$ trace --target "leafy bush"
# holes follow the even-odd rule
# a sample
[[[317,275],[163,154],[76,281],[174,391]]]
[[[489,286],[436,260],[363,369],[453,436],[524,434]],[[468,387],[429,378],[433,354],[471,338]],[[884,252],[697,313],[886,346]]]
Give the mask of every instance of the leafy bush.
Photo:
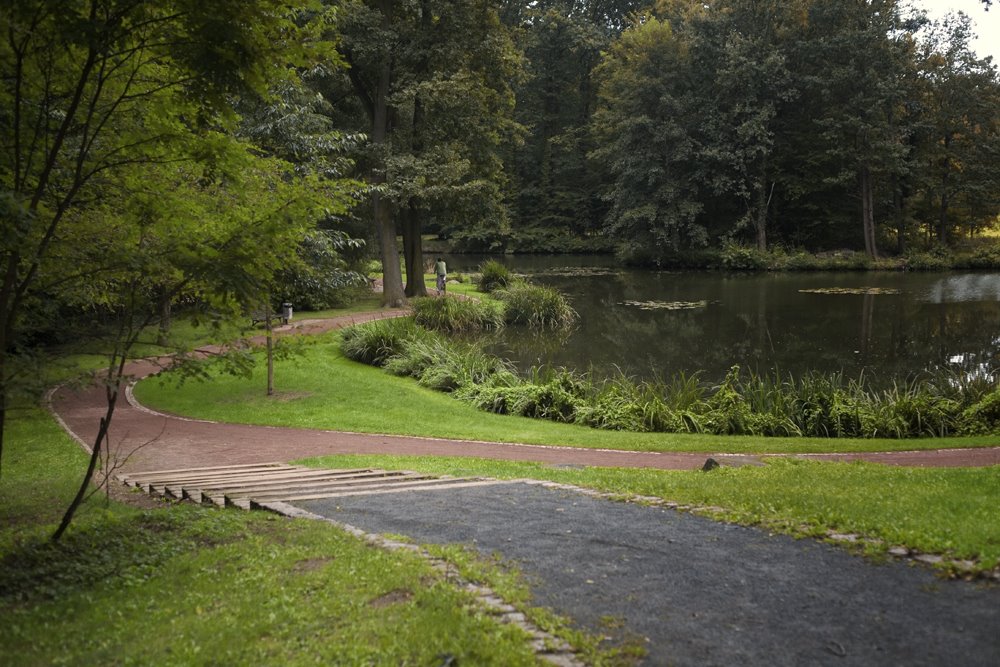
[[[472,299],[444,298],[423,298],[410,301],[416,323],[430,329],[448,332],[463,332],[496,329],[502,327],[504,323],[503,306],[494,302]]]
[[[504,288],[514,282],[514,278],[509,268],[498,261],[490,259],[481,264],[479,268],[479,274],[480,274],[478,287],[481,292],[490,293],[498,289]]]
[[[502,289],[498,289],[494,295],[505,304],[505,318],[508,323],[525,325],[542,328],[557,329],[567,327],[575,322],[577,314],[569,305],[565,297],[556,289],[530,284],[519,280]]]
[[[977,248],[970,254],[956,259],[954,263],[955,268],[984,269],[1000,270],[1000,245],[993,243],[988,245],[984,245]]]
[[[907,269],[917,271],[942,271],[950,269],[952,263],[946,251],[937,249],[924,253],[915,253],[911,254],[906,257],[905,265]]]
[[[1000,431],[1000,388],[987,394],[974,404],[962,411],[960,429],[962,433],[973,435],[978,434],[994,434]]]
[[[726,244],[722,250],[720,260],[722,268],[731,271],[762,271],[767,269],[769,264],[769,257],[755,248],[734,244]]]

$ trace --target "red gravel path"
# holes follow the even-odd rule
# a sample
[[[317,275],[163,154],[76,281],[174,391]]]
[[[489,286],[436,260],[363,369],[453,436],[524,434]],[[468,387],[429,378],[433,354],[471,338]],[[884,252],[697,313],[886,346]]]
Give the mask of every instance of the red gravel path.
[[[639,452],[450,440],[206,422],[159,414],[120,400],[112,421],[110,437],[111,449],[120,458],[133,451],[123,469],[137,471],[295,460],[310,456],[333,454],[376,454],[462,456],[534,461],[551,464],[672,469],[700,469],[707,454]],[[920,466],[979,466],[1000,465],[1000,446],[991,448],[860,454],[807,455],[822,460],[864,460],[895,465]],[[97,386],[82,390],[59,389],[52,395],[52,408],[69,432],[83,443],[92,443],[105,410],[103,389]],[[404,311],[392,310],[324,320],[306,320],[281,329],[282,333],[319,333],[355,323],[399,315]],[[138,379],[161,369],[149,360],[130,363],[127,372]],[[725,453],[713,456],[725,463]],[[734,457],[734,462],[748,457]]]

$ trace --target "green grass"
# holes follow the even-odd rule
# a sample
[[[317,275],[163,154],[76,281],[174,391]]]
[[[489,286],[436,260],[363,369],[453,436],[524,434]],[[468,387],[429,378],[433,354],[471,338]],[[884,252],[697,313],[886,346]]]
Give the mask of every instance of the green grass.
[[[1000,565],[1000,514],[995,510],[1000,499],[1000,466],[970,469],[940,468],[900,468],[864,463],[831,463],[772,458],[764,467],[719,468],[710,472],[607,468],[562,469],[531,462],[518,462],[465,458],[369,456],[332,456],[305,460],[307,465],[343,468],[374,467],[463,476],[542,479],[588,487],[612,494],[650,496],[687,505],[722,507],[727,520],[799,535],[823,536],[830,530],[876,538],[885,544],[869,550],[880,553],[898,544],[925,553],[943,554],[953,559],[976,561],[976,569],[990,569]]]
[[[286,520],[275,515],[174,504],[144,511],[96,496],[88,500],[62,541],[55,546],[47,540],[81,477],[86,455],[41,411],[21,411],[9,421],[0,489],[0,636],[0,665],[164,664],[169,665],[250,664],[438,664],[451,655],[461,664],[536,664],[521,631],[469,611],[469,595],[446,582],[421,559],[410,554],[380,550],[320,522]]]
[[[380,370],[345,359],[338,348],[339,333],[322,336],[301,355],[276,363],[277,397],[265,397],[261,363],[249,379],[216,374],[208,383],[188,383],[178,388],[168,375],[138,383],[135,396],[151,407],[183,415],[228,422],[345,430],[349,431],[626,450],[759,453],[887,451],[952,447],[982,447],[995,445],[996,437],[897,439],[774,438],[610,431],[559,423],[483,412],[441,393],[421,387],[413,379],[394,377]]]

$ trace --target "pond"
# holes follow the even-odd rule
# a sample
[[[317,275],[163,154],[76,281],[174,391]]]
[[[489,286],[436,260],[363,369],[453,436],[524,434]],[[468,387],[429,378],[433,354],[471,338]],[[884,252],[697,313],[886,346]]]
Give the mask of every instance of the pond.
[[[1000,366],[1000,273],[817,272],[813,273],[749,274],[653,271],[620,268],[612,258],[568,256],[520,256],[501,259],[516,272],[563,291],[581,317],[578,326],[564,334],[528,335],[512,328],[493,339],[492,350],[523,367],[548,364],[610,375],[620,370],[639,379],[698,373],[706,381],[718,381],[733,364],[762,373],[800,376],[809,371],[842,372],[849,377],[863,376],[880,384],[942,370],[980,378]],[[474,271],[483,257],[449,256],[449,271]]]

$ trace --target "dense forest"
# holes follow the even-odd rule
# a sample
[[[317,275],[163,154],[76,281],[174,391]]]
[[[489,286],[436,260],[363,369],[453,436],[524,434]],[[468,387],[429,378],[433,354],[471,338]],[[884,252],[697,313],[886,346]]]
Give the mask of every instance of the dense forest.
[[[554,0],[479,4],[428,1],[348,3],[339,8],[340,51],[349,67],[325,83],[339,126],[370,137],[355,157],[373,191],[375,221],[385,254],[398,233],[403,235],[410,296],[422,290],[420,235],[436,232],[459,251],[568,252],[616,251],[623,260],[639,264],[665,264],[698,255],[696,251],[736,245],[765,250],[777,246],[814,252],[851,248],[873,258],[949,246],[995,225],[1000,207],[1000,86],[995,65],[970,50],[970,19],[960,13],[935,23],[896,0],[689,1],[663,0],[659,2]]]
[[[561,248],[610,242],[628,257],[655,261],[678,251],[730,242],[751,244],[762,250],[775,243],[816,250],[844,247],[864,249],[869,255],[906,252],[910,244],[947,243],[995,224],[999,210],[1000,92],[995,64],[971,51],[969,18],[959,14],[935,25],[893,1],[850,2],[818,0],[776,2],[725,0],[717,2],[662,2],[645,11],[634,3],[539,3],[507,14],[526,56],[527,77],[517,90],[517,118],[528,130],[523,148],[507,159],[512,182],[512,238],[518,248]]]

